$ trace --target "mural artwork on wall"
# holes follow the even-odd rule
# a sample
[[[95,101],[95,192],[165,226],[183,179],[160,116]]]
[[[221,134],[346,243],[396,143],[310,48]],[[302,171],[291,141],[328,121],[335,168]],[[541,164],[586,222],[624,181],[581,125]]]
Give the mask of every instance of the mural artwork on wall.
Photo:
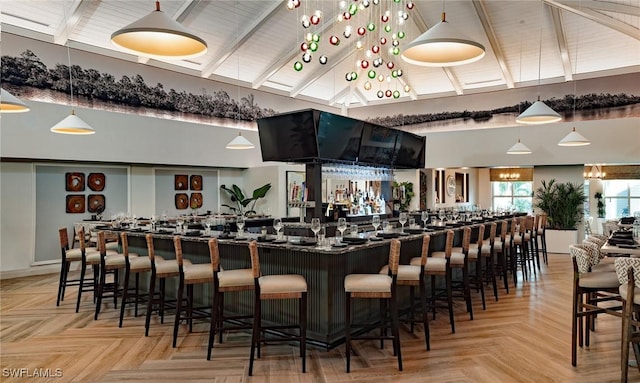
[[[203,178],[201,175],[191,175],[190,178],[190,189],[199,191],[202,190],[203,184],[202,186]]]
[[[76,214],[85,212],[85,195],[78,195],[70,194],[66,196],[66,213]]]
[[[87,182],[87,186],[93,191],[100,192],[98,191],[103,191],[105,187],[106,177],[103,173],[91,173],[88,175]]]
[[[67,172],[65,175],[65,190],[73,192],[84,191],[85,189],[85,174],[80,172]]]
[[[186,175],[175,175],[174,178],[174,189],[177,190],[188,190],[189,188],[188,180],[188,176]]]
[[[71,69],[74,74],[74,92],[80,105],[98,109],[137,114],[163,116],[196,122],[238,126],[243,122],[251,122],[246,126],[256,130],[255,119],[276,114],[275,110],[256,106],[253,93],[236,101],[223,89],[212,93],[194,94],[171,89],[167,92],[161,83],[150,87],[139,74],[124,76],[119,81],[110,73],[103,73],[91,68],[86,69],[74,64]],[[46,100],[64,104],[68,102],[69,70],[65,64],[59,63],[53,68],[48,68],[34,52],[26,49],[19,57],[2,55],[1,78],[4,89],[23,99]],[[376,117],[368,120],[378,124],[418,133],[445,126],[458,129],[467,129],[513,125],[516,116],[531,105],[532,101],[528,100],[511,105],[507,105],[487,110],[466,110],[462,111]],[[640,116],[640,95],[614,94],[602,93],[579,95],[572,94],[541,100],[563,116],[564,121],[623,118]]]
[[[184,210],[188,208],[189,206],[189,196],[185,193],[176,193],[175,196],[175,205],[176,209],[180,210]]]

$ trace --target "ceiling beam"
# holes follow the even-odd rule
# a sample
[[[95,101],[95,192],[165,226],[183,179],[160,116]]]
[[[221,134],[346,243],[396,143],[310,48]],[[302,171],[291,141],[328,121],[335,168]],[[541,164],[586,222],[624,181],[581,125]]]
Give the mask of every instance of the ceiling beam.
[[[563,66],[564,72],[565,81],[573,81],[573,72],[569,55],[569,50],[567,44],[564,25],[562,19],[561,14],[559,9],[555,7],[550,7],[552,17],[556,36]]]
[[[299,46],[297,45],[286,54],[277,57],[282,57],[271,64],[268,68],[256,77],[252,84],[252,89],[258,89],[272,76],[284,67],[292,60],[302,54]],[[322,35],[324,31],[329,30],[337,22],[337,18],[332,14],[329,19],[332,22],[324,22],[321,27],[316,30],[318,34]]]
[[[186,19],[193,11],[196,7],[202,0],[185,0],[182,4],[176,11],[172,17],[173,19],[182,24]]]
[[[514,81],[506,62],[505,57],[495,32],[493,28],[484,4],[483,0],[473,0],[473,4],[477,15],[482,25],[493,51],[500,68],[503,80],[506,84],[508,89],[514,88]]]
[[[207,78],[213,74],[217,68],[218,68],[235,52],[259,30],[270,19],[281,9],[282,4],[279,0],[270,5],[268,9],[249,26],[244,32],[244,33],[238,36],[234,43],[227,46],[218,57],[203,65],[202,77]]]
[[[417,92],[415,90],[412,86],[410,86],[409,97],[414,101],[416,101],[418,98]],[[402,86],[403,86],[403,90],[404,92],[404,88],[407,84],[403,78],[401,77],[397,77],[397,78]]]
[[[424,18],[418,8],[419,7],[415,7],[412,11],[413,17],[411,18],[415,24],[418,30],[420,35],[428,30],[428,26],[426,23]],[[455,76],[450,68],[446,67],[441,67],[453,87],[458,95],[463,95],[463,90],[462,86]]]
[[[334,57],[330,57],[331,65],[320,65],[320,67],[300,81],[290,92],[290,97],[294,97],[298,96],[301,92],[338,65],[343,61],[352,55],[355,51],[347,46],[340,54]]]
[[[90,5],[91,1],[87,0],[74,0],[68,10],[65,9],[63,19],[56,29],[53,36],[53,43],[61,45],[66,45],[69,37],[77,26],[87,8]]]
[[[351,93],[363,106],[367,106],[369,103],[365,95],[362,94],[362,93],[357,86],[354,86]]]
[[[585,7],[576,6],[572,3],[570,4],[565,1],[553,0],[542,0],[548,5],[562,9],[593,21],[638,40],[640,40],[640,29],[606,15]]]
[[[349,94],[350,90],[350,86],[348,85],[338,93],[333,96],[328,102],[328,105],[331,106],[335,105],[339,100],[343,98]]]
[[[630,5],[623,4],[604,1],[582,0],[580,3],[581,6],[592,9],[612,12],[630,15],[636,16],[640,17],[640,7],[637,7]]]

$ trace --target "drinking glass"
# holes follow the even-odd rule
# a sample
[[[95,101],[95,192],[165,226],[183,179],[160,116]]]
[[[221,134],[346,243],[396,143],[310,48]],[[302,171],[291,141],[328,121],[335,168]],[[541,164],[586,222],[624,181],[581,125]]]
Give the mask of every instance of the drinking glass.
[[[320,230],[320,219],[318,218],[312,218],[311,223],[311,229],[313,232],[316,239],[317,240],[318,233]]]
[[[274,221],[273,226],[276,231],[276,234],[279,241],[281,238],[280,230],[282,229],[282,219],[280,218],[275,218]]]
[[[156,215],[152,215],[150,219],[151,225],[151,231],[155,230],[156,223],[157,221],[157,217]]]
[[[181,234],[182,232],[182,228],[184,221],[181,215],[176,218],[176,232],[177,234]]]
[[[339,218],[338,221],[337,229],[340,233],[341,238],[342,237],[344,236],[344,232],[347,228],[346,218]]]
[[[405,212],[401,212],[399,216],[399,222],[401,225],[401,233],[404,233],[404,225],[407,221],[407,215]]]
[[[372,226],[374,227],[375,233],[376,234],[377,234],[378,228],[378,226],[379,228],[381,223],[380,216],[378,215],[374,215],[372,218]]]
[[[240,215],[238,215],[236,219],[237,230],[238,232],[238,237],[241,238],[244,236],[243,231],[245,225],[245,221],[244,216]]]
[[[454,222],[457,222],[458,220],[459,215],[459,211],[456,209],[454,209],[452,213],[453,218]]]
[[[438,218],[441,220],[439,221],[443,221],[446,216],[446,213],[444,209],[440,209],[438,212]]]
[[[411,229],[415,228],[416,224],[415,218],[411,218],[408,220],[409,228]]]
[[[357,237],[358,235],[358,225],[356,224],[351,224],[350,227],[350,235],[353,237]]]
[[[421,220],[423,221],[423,225],[426,229],[427,223],[427,221],[429,217],[428,213],[425,211],[424,210],[421,214]]]
[[[388,220],[384,220],[382,223],[382,228],[383,232],[388,232],[389,228],[389,222]]]
[[[318,232],[317,237],[318,235],[318,240],[317,245],[319,246],[323,246],[324,244],[325,239],[326,235],[326,230],[325,225],[321,225]]]
[[[204,220],[205,230],[205,235],[209,235],[211,234],[211,230],[212,220],[210,217],[208,217]]]

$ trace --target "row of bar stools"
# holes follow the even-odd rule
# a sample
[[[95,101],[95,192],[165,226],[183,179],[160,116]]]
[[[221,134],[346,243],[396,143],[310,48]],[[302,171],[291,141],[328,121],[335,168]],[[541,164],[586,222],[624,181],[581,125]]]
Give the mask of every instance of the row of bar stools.
[[[126,232],[122,232],[120,236],[120,241],[124,257],[125,257],[125,272],[122,293],[122,298],[120,310],[119,327],[122,327],[126,305],[129,303],[134,303],[134,316],[138,317],[138,303],[147,303],[148,298],[148,294],[141,294],[139,288],[140,273],[151,272],[151,262],[149,257],[142,257],[137,254],[129,252],[128,237]],[[133,289],[129,289],[129,280],[132,274],[135,276],[135,285]]]
[[[224,331],[244,329],[253,329],[252,324],[241,324],[225,327],[224,321],[240,321],[254,317],[250,315],[227,317],[224,314],[224,294],[232,292],[251,291],[255,289],[255,285],[252,268],[246,269],[223,270],[220,264],[220,257],[217,239],[213,238],[208,241],[211,264],[213,272],[213,283],[212,300],[211,321],[208,346],[207,360],[211,359],[212,350],[216,333],[218,333],[220,344],[222,341],[222,336]]]
[[[352,340],[369,339],[392,340],[394,353],[397,357],[399,371],[403,371],[400,341],[396,285],[397,287],[398,270],[401,244],[399,240],[393,239],[390,244],[390,249],[388,265],[388,274],[350,274],[345,277],[344,285],[346,296],[346,333],[346,372],[350,372]],[[351,316],[351,302],[353,298],[372,299],[381,299],[381,307],[390,307],[388,317],[391,321],[388,326],[385,319],[379,325],[381,332],[380,336],[352,336],[351,332],[353,327],[368,330],[378,327],[374,324],[353,324]],[[391,328],[392,336],[386,336],[387,327]],[[386,320],[387,314],[381,314]]]
[[[179,282],[178,291],[176,299],[176,312],[175,316],[172,347],[176,348],[179,326],[181,320],[187,320],[189,327],[189,332],[193,332],[193,319],[206,319],[211,315],[204,312],[204,308],[194,308],[194,299],[193,290],[195,285],[200,284],[211,284],[213,280],[212,264],[193,264],[184,262],[182,250],[182,241],[180,236],[174,236],[173,240],[174,242],[175,252],[179,273]],[[186,297],[184,294],[186,286]],[[186,305],[183,304],[186,300]]]
[[[151,271],[148,295],[148,302],[145,321],[145,336],[149,335],[151,315],[157,305],[161,323],[164,323],[164,315],[165,307],[169,302],[166,301],[165,288],[167,278],[176,277],[180,275],[178,263],[174,261],[166,261],[161,257],[156,255],[152,234],[146,234],[145,237],[147,245],[148,256],[150,260]],[[159,282],[159,290],[156,294],[156,283]],[[188,260],[184,260],[183,263],[192,263]]]
[[[306,372],[306,338],[307,316],[307,284],[304,276],[291,274],[261,276],[259,256],[256,241],[251,241],[249,245],[255,293],[254,315],[248,375],[252,376],[256,347],[258,359],[260,355],[260,344],[265,341],[278,342],[296,340],[300,345],[300,356],[302,360],[302,373]],[[299,313],[298,324],[267,327],[262,325],[261,310],[263,300],[280,300],[283,299],[298,299]],[[268,338],[263,337],[264,332],[271,329],[279,330],[292,329],[298,329],[298,335],[293,335],[289,337],[273,338]]]

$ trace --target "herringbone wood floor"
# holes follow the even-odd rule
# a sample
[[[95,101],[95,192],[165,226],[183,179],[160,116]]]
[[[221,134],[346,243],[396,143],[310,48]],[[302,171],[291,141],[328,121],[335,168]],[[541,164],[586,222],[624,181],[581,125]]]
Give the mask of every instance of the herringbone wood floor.
[[[620,319],[604,315],[599,318],[590,348],[579,349],[577,369],[570,365],[571,262],[569,256],[551,254],[549,264],[535,280],[519,284],[508,296],[503,290],[498,303],[488,298],[487,311],[482,311],[479,296],[474,296],[475,319],[470,321],[462,304],[457,306],[456,334],[451,334],[446,313],[431,322],[432,350],[425,352],[421,327],[414,335],[402,330],[403,373],[398,371],[389,345],[382,351],[371,341],[358,343],[350,375],[344,372],[344,346],[328,352],[311,348],[308,352],[308,373],[300,374],[300,361],[295,347],[284,345],[269,345],[263,348],[262,358],[256,361],[253,378],[247,376],[249,334],[231,333],[224,344],[215,348],[213,361],[205,360],[208,325],[195,326],[193,333],[187,335],[183,326],[177,349],[171,348],[172,316],[162,325],[155,319],[149,337],[144,337],[144,317],[126,317],[124,328],[117,328],[117,310],[106,306],[98,321],[93,321],[93,306],[88,295],[78,314],[74,312],[74,292],[70,291],[60,308],[55,306],[57,275],[22,278],[2,281],[0,310],[1,330],[1,362],[3,382],[47,381],[62,382],[117,382],[121,381],[182,382],[356,382],[595,382],[619,381],[620,373]],[[10,369],[27,368],[32,375],[36,368],[61,369],[62,377],[48,379],[8,377]],[[640,372],[630,368],[630,381],[640,382]]]

